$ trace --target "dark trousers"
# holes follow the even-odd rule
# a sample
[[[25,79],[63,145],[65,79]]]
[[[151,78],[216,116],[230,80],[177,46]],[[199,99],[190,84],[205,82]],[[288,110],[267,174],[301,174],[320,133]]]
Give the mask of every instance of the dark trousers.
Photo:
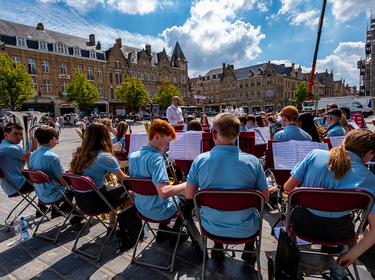
[[[21,189],[18,190],[22,193],[23,193],[27,191],[34,190],[34,189],[33,185],[29,183],[30,182],[26,180],[26,181],[21,188]]]

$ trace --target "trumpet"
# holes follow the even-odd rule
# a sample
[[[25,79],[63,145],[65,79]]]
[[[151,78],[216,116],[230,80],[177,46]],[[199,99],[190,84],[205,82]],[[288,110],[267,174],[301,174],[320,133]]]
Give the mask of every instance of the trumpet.
[[[282,124],[281,123],[277,121],[278,122],[276,122],[271,125],[269,125],[270,139],[271,140],[275,139],[274,138],[274,134],[275,134],[273,130],[273,129],[276,125],[277,128],[281,128],[282,126]]]

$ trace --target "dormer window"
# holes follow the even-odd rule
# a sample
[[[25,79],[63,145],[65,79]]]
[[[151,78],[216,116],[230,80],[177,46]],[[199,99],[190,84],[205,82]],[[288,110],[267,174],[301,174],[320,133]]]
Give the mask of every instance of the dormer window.
[[[74,47],[73,50],[73,55],[80,56],[81,56],[81,52],[80,48],[76,47]]]
[[[143,61],[143,65],[146,65],[146,61],[144,59]]]
[[[155,66],[155,61],[153,57],[152,57],[151,61],[151,65],[154,66]]]
[[[131,63],[136,63],[134,56],[134,54],[131,54]]]
[[[56,52],[64,53],[68,53],[68,47],[61,43],[54,43],[53,46],[53,51]]]
[[[253,70],[250,70],[249,73],[249,77],[252,77],[254,74]]]
[[[89,55],[90,58],[96,58],[96,52],[94,50],[90,50]]]
[[[20,37],[17,37],[17,46],[20,46],[27,47],[26,43],[26,39],[22,37],[18,36]]]
[[[263,74],[263,70],[260,68],[259,68],[257,73],[258,75],[262,75]]]
[[[43,41],[39,41],[39,49],[42,50],[47,50],[47,43]]]

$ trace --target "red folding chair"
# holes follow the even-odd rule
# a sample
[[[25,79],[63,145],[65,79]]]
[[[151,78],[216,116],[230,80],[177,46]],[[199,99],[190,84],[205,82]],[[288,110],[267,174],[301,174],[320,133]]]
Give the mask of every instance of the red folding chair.
[[[260,255],[263,216],[265,200],[263,194],[259,191],[247,189],[234,189],[229,190],[217,189],[203,189],[194,193],[193,199],[196,211],[196,213],[199,213],[199,208],[205,206],[222,211],[237,211],[251,208],[255,208],[259,211],[260,217],[260,223],[257,232],[251,237],[241,239],[236,237],[236,241],[230,240],[224,237],[219,239],[216,236],[214,237],[203,228],[200,215],[197,215],[202,234],[204,245],[202,272],[202,280],[205,276],[205,266],[207,251],[207,239],[208,238],[218,243],[225,244],[239,244],[252,242],[255,239],[255,251],[232,249],[225,249],[211,248],[211,250],[224,251],[255,253],[257,257],[258,279],[261,279]]]
[[[137,209],[137,215],[143,222],[143,226],[141,230],[135,245],[134,250],[131,261],[132,264],[135,263],[142,265],[153,267],[160,269],[170,270],[170,272],[173,272],[175,259],[180,238],[181,238],[182,230],[186,225],[186,221],[184,218],[180,208],[174,197],[172,197],[174,203],[177,208],[177,212],[171,217],[167,219],[163,220],[156,220],[150,219],[144,216]],[[143,231],[146,224],[152,233],[154,237],[148,244],[146,248],[151,244],[156,237],[155,231],[165,232],[178,235],[171,262],[168,266],[160,266],[149,263],[143,262],[136,258],[136,251]],[[135,196],[140,195],[151,196],[158,195],[157,189],[153,183],[151,178],[125,177],[127,178],[123,178],[121,182],[130,197],[134,201],[133,197],[129,195],[129,191],[131,190],[134,192]],[[183,222],[178,232],[168,231],[156,228],[152,228],[149,223],[155,223],[157,224],[170,222],[171,219],[179,217],[180,215]]]
[[[239,146],[240,150],[246,153],[255,155],[255,132],[253,131],[242,131],[244,132],[240,132],[239,139]]]
[[[176,132],[179,131],[183,131],[184,125],[177,125],[175,126],[174,127],[174,128]]]
[[[352,247],[357,239],[361,231],[374,202],[374,196],[370,193],[366,191],[357,189],[334,189],[312,188],[296,188],[289,193],[288,198],[288,204],[286,222],[286,230],[288,234],[292,233],[301,239],[305,240],[314,244],[318,244],[328,246],[339,246],[348,245]],[[310,239],[296,233],[290,225],[291,208],[295,206],[301,206],[315,210],[329,212],[340,212],[358,210],[362,210],[365,212],[361,216],[361,221],[355,233],[354,231],[351,238],[347,240],[334,242],[324,242]],[[301,253],[324,255],[339,255],[305,250],[300,250]],[[356,275],[356,279],[360,280],[357,269],[354,261],[353,266]]]
[[[207,125],[202,125],[202,130],[206,132],[209,132],[210,130],[210,125],[206,124]]]
[[[203,134],[202,132],[201,149],[201,153],[203,153],[211,150],[215,145],[214,140],[213,142],[213,137],[211,132],[204,132]]]
[[[333,148],[332,147],[332,145],[330,139],[330,138],[323,138],[323,142],[328,144],[329,149]]]
[[[114,152],[115,157],[120,161],[124,161],[128,160],[129,149],[130,145],[130,138],[131,134],[125,134],[124,143],[126,145],[124,145],[122,150],[118,152]]]
[[[38,196],[34,195],[33,197],[30,196],[33,191],[34,193],[34,190],[30,190],[22,193],[16,188],[7,180],[6,180],[4,175],[1,169],[0,170],[0,179],[7,183],[16,193],[12,195],[9,195],[8,198],[12,198],[20,196],[22,198],[20,202],[11,210],[4,222],[4,226],[8,227],[8,232],[17,218],[17,217],[21,215],[27,208],[30,205],[36,209],[40,214],[42,216],[45,214],[39,209],[37,204],[35,202],[35,198]],[[8,226],[7,222],[8,220],[13,213],[25,200],[28,204],[18,213],[10,223]]]
[[[52,241],[55,243],[58,241],[58,238],[62,229],[75,209],[77,214],[79,211],[71,201],[72,197],[68,198],[65,193],[60,190],[53,182],[51,178],[45,173],[41,171],[35,170],[31,170],[21,169],[20,171],[27,181],[28,181],[36,188],[34,184],[40,184],[47,183],[52,185],[62,196],[62,198],[56,201],[47,203],[39,199],[39,203],[48,207],[47,212],[46,210],[36,227],[33,236],[35,237],[40,225],[46,216],[49,211],[53,208],[60,213],[61,216],[65,217],[64,221],[59,228],[55,238],[53,238],[46,236],[41,233],[39,236]],[[61,203],[67,201],[72,207],[71,212],[67,215],[60,210],[57,204]],[[84,218],[84,216],[81,217]]]
[[[83,209],[79,208],[79,211],[84,215],[89,216],[89,218],[82,228],[78,234],[74,244],[71,251],[76,251],[84,255],[97,260],[99,262],[105,247],[107,244],[109,239],[115,231],[117,227],[118,221],[118,215],[115,209],[116,208],[121,205],[124,204],[127,199],[117,205],[111,205],[99,190],[96,185],[94,181],[89,177],[72,174],[65,173],[61,175],[63,179],[75,192],[95,191],[107,205],[109,207],[103,211],[95,213],[87,212]],[[76,248],[78,241],[83,231],[90,222],[92,217],[96,217],[107,230],[107,226],[98,216],[104,213],[109,213],[111,210],[116,216],[116,223],[106,238],[104,243],[101,248],[100,252],[96,256],[83,251]]]

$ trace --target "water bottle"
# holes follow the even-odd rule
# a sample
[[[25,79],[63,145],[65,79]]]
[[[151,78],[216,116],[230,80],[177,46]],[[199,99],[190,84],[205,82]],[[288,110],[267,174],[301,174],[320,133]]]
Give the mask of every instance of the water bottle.
[[[21,217],[20,223],[19,226],[21,235],[20,238],[22,240],[27,240],[29,238],[28,225],[27,221],[23,218],[25,217]]]
[[[347,274],[345,270],[342,267],[338,266],[332,270],[331,277],[332,280],[348,280]]]

